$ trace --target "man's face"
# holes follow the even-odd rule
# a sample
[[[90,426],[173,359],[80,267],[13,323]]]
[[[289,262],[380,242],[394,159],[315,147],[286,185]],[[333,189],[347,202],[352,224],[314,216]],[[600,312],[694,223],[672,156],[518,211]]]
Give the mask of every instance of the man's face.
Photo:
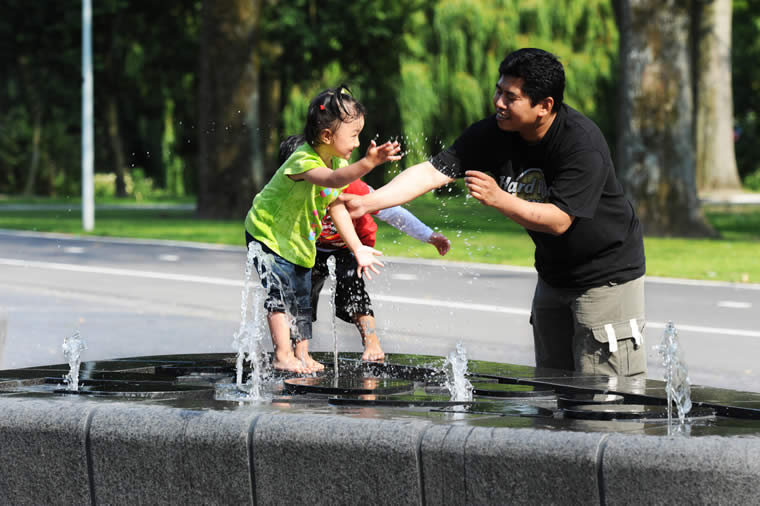
[[[528,133],[536,129],[539,112],[542,107],[541,102],[532,107],[530,98],[522,92],[523,79],[509,76],[502,75],[496,84],[493,100],[496,111],[496,118],[499,128],[506,131],[516,131],[522,133]]]

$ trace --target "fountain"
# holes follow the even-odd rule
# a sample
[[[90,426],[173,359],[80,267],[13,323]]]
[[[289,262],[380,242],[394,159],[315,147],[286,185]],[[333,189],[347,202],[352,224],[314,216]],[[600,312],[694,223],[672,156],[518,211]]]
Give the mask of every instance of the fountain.
[[[451,401],[472,401],[473,395],[473,386],[466,377],[467,373],[467,364],[466,351],[461,341],[457,343],[455,351],[450,352],[444,364],[444,368],[446,379],[446,387],[449,391],[451,395]]]
[[[260,267],[261,275],[260,282],[253,287],[253,295],[249,310],[249,298],[255,261],[264,262],[265,257],[259,243],[252,241],[249,247],[247,258],[245,274],[245,280],[241,298],[241,322],[238,330],[233,337],[233,347],[237,349],[236,364],[236,381],[237,389],[242,391],[247,390],[250,400],[265,400],[264,384],[271,374],[264,344],[264,340],[267,335],[267,325],[263,307],[266,291],[263,287],[268,276],[273,274],[271,265],[264,264]],[[248,362],[250,374],[247,384],[243,385],[244,361]]]
[[[62,347],[64,356],[67,360],[69,367],[69,371],[64,377],[64,382],[67,386],[68,390],[75,392],[79,390],[79,379],[80,361],[81,353],[87,349],[86,343],[81,338],[78,330],[74,334],[65,338]]]
[[[306,377],[278,374],[263,384],[266,402],[235,394],[238,358],[235,353],[130,357],[81,363],[86,375],[76,397],[50,387],[69,366],[65,364],[0,371],[0,496],[15,504],[70,503],[137,503],[149,500],[165,503],[242,503],[295,502],[325,496],[338,503],[363,499],[382,504],[503,503],[519,497],[522,502],[621,502],[632,485],[647,501],[679,496],[684,502],[745,502],[757,496],[760,469],[750,456],[760,451],[760,394],[692,387],[692,400],[701,417],[691,413],[691,438],[668,438],[668,421],[662,414],[669,394],[665,381],[576,375],[570,372],[466,359],[462,343],[446,357],[388,353],[383,363],[363,362],[359,352],[338,354],[341,373],[337,382],[327,374]],[[291,477],[281,471],[294,462],[300,462],[299,487],[289,487]],[[593,412],[575,416],[580,407],[619,408],[612,417]],[[335,361],[335,352],[314,352],[312,357],[326,365]],[[256,364],[245,360],[242,375],[251,374]]]
[[[665,371],[665,377],[667,397],[667,407],[668,435],[677,434],[688,435],[690,426],[686,425],[686,416],[690,411],[692,407],[690,396],[690,380],[688,376],[688,369],[683,358],[683,351],[679,343],[677,331],[672,321],[667,322],[661,344],[657,347],[662,358]],[[673,404],[677,407],[678,425],[674,427],[672,415]]]
[[[332,322],[333,341],[334,345],[333,350],[334,355],[333,370],[334,380],[337,382],[339,375],[338,346],[336,319],[336,299],[337,287],[336,264],[336,260],[335,256],[331,256],[327,259],[326,263],[328,270],[330,282],[329,297]]]

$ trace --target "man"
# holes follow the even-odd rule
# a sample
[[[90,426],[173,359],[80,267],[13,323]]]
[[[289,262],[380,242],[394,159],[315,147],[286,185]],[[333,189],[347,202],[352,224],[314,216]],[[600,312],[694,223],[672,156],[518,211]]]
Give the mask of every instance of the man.
[[[384,187],[364,197],[345,196],[352,216],[403,203],[462,176],[471,195],[524,227],[535,243],[535,266],[539,274],[531,314],[537,367],[562,369],[594,374],[636,376],[646,374],[646,355],[643,343],[645,261],[641,226],[616,177],[607,144],[599,128],[590,120],[563,103],[565,79],[563,66],[553,54],[529,47],[509,54],[501,63],[493,101],[497,113],[468,127],[451,146],[428,161],[408,168]]]

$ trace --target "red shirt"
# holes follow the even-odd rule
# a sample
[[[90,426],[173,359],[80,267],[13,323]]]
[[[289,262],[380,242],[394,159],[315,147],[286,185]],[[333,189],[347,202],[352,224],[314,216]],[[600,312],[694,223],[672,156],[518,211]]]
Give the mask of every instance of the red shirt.
[[[316,244],[318,248],[329,249],[334,249],[345,248],[346,246],[328,214],[322,221],[322,230]],[[366,214],[352,221],[357,234],[362,244],[372,247],[375,246],[377,226],[370,214]],[[372,190],[367,184],[360,180],[356,180],[349,185],[343,192],[358,195],[366,195]]]

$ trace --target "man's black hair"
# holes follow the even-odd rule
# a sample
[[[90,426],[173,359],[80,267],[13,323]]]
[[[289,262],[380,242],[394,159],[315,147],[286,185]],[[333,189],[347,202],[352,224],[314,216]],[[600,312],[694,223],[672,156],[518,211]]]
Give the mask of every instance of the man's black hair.
[[[523,79],[522,92],[530,98],[531,105],[534,106],[543,99],[551,96],[554,100],[553,111],[555,111],[562,105],[565,82],[564,68],[556,56],[544,50],[535,48],[523,48],[511,53],[500,63],[499,70],[500,76],[508,76]]]
[[[365,107],[353,97],[348,87],[342,84],[340,86],[323,91],[312,100],[309,107],[303,134],[306,141],[314,148],[320,143],[319,134],[325,129],[335,132],[342,121],[351,120],[365,115]]]

